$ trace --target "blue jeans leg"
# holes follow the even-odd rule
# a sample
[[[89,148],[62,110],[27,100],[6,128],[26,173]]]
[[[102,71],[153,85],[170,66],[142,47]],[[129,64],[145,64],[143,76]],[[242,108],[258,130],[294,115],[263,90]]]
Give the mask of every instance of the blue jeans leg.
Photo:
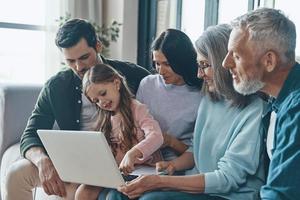
[[[208,194],[192,194],[183,192],[175,191],[151,191],[153,192],[148,192],[142,195],[139,199],[140,200],[171,200],[169,199],[176,200],[225,200],[225,199],[220,197],[207,195]],[[107,196],[106,200],[129,200],[129,198],[123,194],[114,189],[110,189],[107,194]],[[105,199],[100,193],[98,200],[105,200]]]
[[[152,191],[154,192],[150,192],[146,193],[139,198],[139,200],[171,200],[169,199],[176,200],[220,200],[224,198],[212,196],[205,194],[194,194],[176,191]]]
[[[129,198],[123,194],[114,189],[108,189],[109,191],[104,195],[106,196],[104,196],[100,194],[98,198],[98,200],[129,200]]]

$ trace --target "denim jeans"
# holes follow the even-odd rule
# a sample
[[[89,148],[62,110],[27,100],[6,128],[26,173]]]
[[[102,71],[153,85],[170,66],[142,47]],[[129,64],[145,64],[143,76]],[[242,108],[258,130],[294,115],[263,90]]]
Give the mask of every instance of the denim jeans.
[[[176,191],[151,191],[153,192],[148,192],[139,197],[139,200],[168,200],[172,199],[173,200],[224,200],[224,198],[205,194],[194,194]],[[110,190],[107,195],[107,200],[129,200],[129,198],[121,193],[115,190]],[[100,198],[101,196],[97,199],[100,200],[104,200],[104,198]]]

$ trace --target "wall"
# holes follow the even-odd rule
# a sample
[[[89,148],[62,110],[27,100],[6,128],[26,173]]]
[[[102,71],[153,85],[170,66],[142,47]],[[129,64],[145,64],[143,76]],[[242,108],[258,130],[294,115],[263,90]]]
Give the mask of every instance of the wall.
[[[110,24],[114,20],[115,20],[123,24],[120,29],[120,36],[116,43],[111,43],[110,54],[110,58],[133,62],[136,63],[137,59],[137,48],[138,26],[137,28],[138,20],[138,0],[103,0],[103,22],[106,24]]]

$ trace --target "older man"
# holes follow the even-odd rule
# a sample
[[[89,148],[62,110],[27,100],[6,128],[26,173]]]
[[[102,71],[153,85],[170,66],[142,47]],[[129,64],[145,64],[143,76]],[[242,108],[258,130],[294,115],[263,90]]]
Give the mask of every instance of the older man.
[[[294,23],[278,10],[266,8],[261,8],[239,17],[232,22],[233,30],[230,36],[228,47],[228,53],[223,62],[223,66],[231,71],[234,82],[235,90],[243,94],[249,94],[261,91],[275,98],[271,108],[277,113],[274,135],[274,148],[270,165],[268,177],[266,185],[261,188],[261,199],[274,199],[278,200],[283,199],[299,199],[300,195],[300,112],[300,66],[295,60],[296,33]]]

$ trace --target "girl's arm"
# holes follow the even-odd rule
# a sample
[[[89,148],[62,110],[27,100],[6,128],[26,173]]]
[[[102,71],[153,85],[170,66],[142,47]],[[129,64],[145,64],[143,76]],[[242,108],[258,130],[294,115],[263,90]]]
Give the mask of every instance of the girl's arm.
[[[136,128],[143,131],[138,131],[136,136],[139,142],[138,144],[133,147],[126,153],[119,166],[120,170],[126,175],[130,173],[134,170],[134,165],[138,163],[142,163],[148,159],[150,155],[159,149],[163,142],[163,138],[161,130],[157,121],[154,120],[147,109],[146,105],[142,104],[135,100],[133,100],[132,105],[132,112]]]
[[[148,107],[147,109],[146,105],[142,104],[135,100],[132,111],[133,111],[134,119],[137,127],[141,129],[144,134],[142,138],[143,138],[138,144],[133,147],[137,149],[144,155],[140,158],[141,161],[145,160],[152,154],[160,148],[163,143],[163,138],[162,133],[160,127],[158,123],[152,116],[149,112]]]
[[[126,175],[130,174],[133,170],[134,172],[134,166],[138,161],[139,158],[143,157],[143,156],[142,152],[137,149],[138,148],[133,147],[126,153],[121,162],[119,166],[119,169]]]

